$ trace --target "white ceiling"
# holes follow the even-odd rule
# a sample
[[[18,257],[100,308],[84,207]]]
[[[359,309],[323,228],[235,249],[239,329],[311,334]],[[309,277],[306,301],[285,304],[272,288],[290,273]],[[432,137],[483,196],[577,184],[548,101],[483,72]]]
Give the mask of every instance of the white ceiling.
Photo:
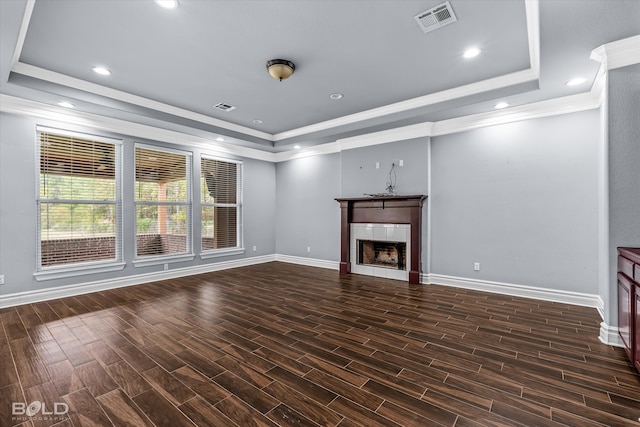
[[[640,34],[640,1],[632,0],[449,0],[458,21],[425,34],[414,20],[414,15],[444,2],[439,0],[243,1],[181,0],[176,10],[163,10],[151,0],[124,1],[102,0],[1,0],[0,72],[2,93],[49,104],[67,100],[79,110],[141,123],[160,123],[164,127],[183,126],[269,152],[287,150],[294,144],[309,146],[367,132],[491,111],[497,101],[505,99],[513,106],[589,91],[600,64],[588,59],[592,50],[603,44]],[[296,63],[295,75],[282,83],[270,77],[265,68],[267,59],[284,58]],[[463,59],[462,52],[473,45],[483,51],[474,59]],[[113,72],[107,77],[92,73],[93,65],[104,65]],[[569,88],[564,83],[577,75],[586,78],[585,84]],[[211,107],[220,101],[238,107],[225,113]],[[328,98],[331,92],[345,95],[340,101]]]

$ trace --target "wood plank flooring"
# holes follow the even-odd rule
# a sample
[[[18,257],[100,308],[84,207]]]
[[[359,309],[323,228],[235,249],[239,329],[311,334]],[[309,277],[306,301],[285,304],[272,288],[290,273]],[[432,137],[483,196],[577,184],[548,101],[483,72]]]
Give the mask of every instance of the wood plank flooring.
[[[622,349],[603,345],[598,339],[600,319],[595,309],[433,285],[409,285],[402,282],[354,275],[340,276],[336,271],[278,263],[270,263],[9,308],[0,310],[0,426],[222,426],[554,426],[640,426],[640,379],[626,359]],[[42,402],[49,413],[56,402],[68,405],[68,414],[11,415],[13,402]]]

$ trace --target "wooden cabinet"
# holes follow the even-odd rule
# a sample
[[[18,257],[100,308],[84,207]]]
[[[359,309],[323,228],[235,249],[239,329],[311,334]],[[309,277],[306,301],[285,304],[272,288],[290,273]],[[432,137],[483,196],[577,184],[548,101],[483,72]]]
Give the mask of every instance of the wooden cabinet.
[[[626,351],[632,364],[640,371],[640,248],[618,248],[618,325],[619,333]]]
[[[636,283],[635,290],[634,306],[635,314],[634,330],[635,332],[635,342],[633,356],[632,360],[635,367],[640,373],[640,284]]]
[[[634,350],[632,335],[633,299],[635,293],[634,288],[630,281],[625,275],[619,272],[618,275],[618,331],[630,360],[633,360],[633,348]]]

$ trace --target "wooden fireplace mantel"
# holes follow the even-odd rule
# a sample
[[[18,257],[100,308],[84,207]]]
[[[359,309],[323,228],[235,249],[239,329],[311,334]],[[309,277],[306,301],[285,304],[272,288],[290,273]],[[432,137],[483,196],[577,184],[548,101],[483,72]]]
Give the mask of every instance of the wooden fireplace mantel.
[[[409,224],[411,228],[410,240],[411,244],[409,283],[415,284],[420,283],[421,264],[422,208],[426,195],[390,195],[388,196],[379,196],[348,198],[335,198],[340,203],[341,213],[341,241],[340,274],[346,274],[351,272],[350,248],[350,224],[355,223]]]

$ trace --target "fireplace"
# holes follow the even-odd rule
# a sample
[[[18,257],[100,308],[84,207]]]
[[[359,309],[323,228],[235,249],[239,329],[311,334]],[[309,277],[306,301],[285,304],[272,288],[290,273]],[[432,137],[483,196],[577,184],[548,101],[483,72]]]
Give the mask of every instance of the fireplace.
[[[357,240],[357,263],[363,265],[400,270],[406,270],[406,265],[405,261],[406,255],[406,242],[389,242],[365,240]]]
[[[352,260],[350,273],[362,274],[405,281],[409,279],[411,244],[410,240],[411,228],[409,224],[352,223],[350,227],[350,259]]]
[[[346,198],[335,199],[341,204],[341,241],[340,272],[344,274],[351,273],[362,274],[408,281],[412,283],[420,283],[421,263],[422,205],[427,196],[423,195],[401,196],[393,196]]]

